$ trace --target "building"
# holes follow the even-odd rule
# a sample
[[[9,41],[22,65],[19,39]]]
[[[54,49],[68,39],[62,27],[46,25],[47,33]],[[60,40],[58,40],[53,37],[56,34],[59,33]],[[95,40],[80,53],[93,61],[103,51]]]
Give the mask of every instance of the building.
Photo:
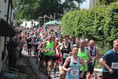
[[[97,0],[90,0],[89,8],[91,8],[96,4]]]
[[[34,20],[30,21],[23,21],[21,25],[19,26],[22,26],[26,28],[30,28],[39,24],[39,22],[37,21],[32,21]]]
[[[0,75],[1,73],[3,68],[3,64],[4,62],[5,56],[2,55],[4,54],[5,55],[6,48],[5,50],[6,47],[5,44],[6,44],[6,40],[10,37],[12,37],[16,34],[16,33],[12,26],[12,21],[13,17],[12,8],[13,10],[12,0],[0,0]],[[15,34],[13,34],[14,32]],[[1,79],[1,75],[0,78]]]

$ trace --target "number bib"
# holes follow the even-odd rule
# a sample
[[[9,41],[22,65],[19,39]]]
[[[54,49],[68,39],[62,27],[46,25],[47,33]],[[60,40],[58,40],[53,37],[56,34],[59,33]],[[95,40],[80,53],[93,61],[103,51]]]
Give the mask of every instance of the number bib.
[[[30,42],[28,42],[28,44],[33,44]]]
[[[72,76],[78,76],[79,72],[78,70],[71,70],[70,72]]]
[[[48,51],[53,51],[53,48],[48,48]]]
[[[64,53],[63,56],[63,58],[66,58],[70,55],[68,53]]]
[[[95,60],[94,57],[91,57],[91,58],[92,61],[90,62],[94,63]]]
[[[118,63],[117,62],[113,62],[111,68],[114,69],[118,69]]]

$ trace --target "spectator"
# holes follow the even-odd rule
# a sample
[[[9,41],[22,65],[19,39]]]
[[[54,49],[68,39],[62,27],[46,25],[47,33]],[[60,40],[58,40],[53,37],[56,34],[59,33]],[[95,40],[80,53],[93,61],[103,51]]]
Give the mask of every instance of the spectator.
[[[16,50],[17,44],[15,43],[15,39],[13,38],[11,38],[7,45],[8,53],[8,57],[9,61],[8,64],[9,67],[16,68]]]

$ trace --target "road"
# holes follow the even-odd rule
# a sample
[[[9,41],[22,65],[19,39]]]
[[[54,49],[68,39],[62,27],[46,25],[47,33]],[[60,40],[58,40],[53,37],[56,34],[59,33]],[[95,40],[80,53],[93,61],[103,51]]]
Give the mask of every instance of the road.
[[[36,58],[34,56],[34,52],[31,52],[31,56],[29,56],[29,58],[30,64],[34,72],[38,77],[40,79],[48,79],[48,77],[40,71],[39,70],[38,65],[39,67],[39,62],[37,65],[36,62]],[[59,71],[56,72],[56,76],[58,77],[54,78],[54,74],[53,69],[51,75],[52,79],[59,79]],[[27,52],[23,50],[22,53],[23,55],[28,56],[28,52]]]

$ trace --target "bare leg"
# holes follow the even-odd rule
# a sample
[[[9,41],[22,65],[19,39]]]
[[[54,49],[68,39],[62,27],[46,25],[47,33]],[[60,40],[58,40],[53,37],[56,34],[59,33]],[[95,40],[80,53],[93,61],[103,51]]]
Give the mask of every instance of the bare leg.
[[[62,68],[62,66],[59,66],[59,68],[60,78],[58,79],[65,79],[66,73]]]

